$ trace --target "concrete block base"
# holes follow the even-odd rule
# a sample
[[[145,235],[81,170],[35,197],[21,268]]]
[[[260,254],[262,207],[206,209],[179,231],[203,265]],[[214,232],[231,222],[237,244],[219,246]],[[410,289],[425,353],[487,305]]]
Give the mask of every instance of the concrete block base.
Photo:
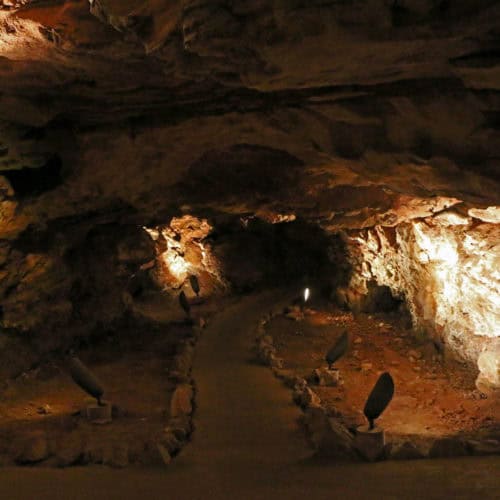
[[[87,405],[85,413],[87,418],[91,423],[96,424],[104,424],[112,422],[112,403],[103,401],[101,406],[97,404]]]
[[[383,457],[385,442],[385,434],[383,429],[376,426],[370,430],[368,425],[364,425],[357,429],[354,443],[356,448],[364,458],[370,461],[375,461]]]

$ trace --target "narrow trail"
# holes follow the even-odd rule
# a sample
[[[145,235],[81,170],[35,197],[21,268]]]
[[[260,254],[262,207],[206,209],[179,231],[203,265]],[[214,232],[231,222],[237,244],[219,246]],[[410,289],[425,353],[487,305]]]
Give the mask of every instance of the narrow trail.
[[[219,499],[343,499],[496,499],[500,498],[500,457],[400,462],[383,462],[375,464],[333,464],[319,463],[310,458],[311,452],[298,429],[297,422],[299,411],[291,402],[290,391],[273,377],[271,370],[252,363],[250,351],[257,321],[278,301],[277,293],[269,293],[247,297],[220,313],[204,332],[197,346],[193,372],[197,388],[196,400],[195,431],[192,441],[168,468],[112,470],[102,467],[86,467],[61,470],[34,468],[0,469],[0,500],[35,499],[67,500],[90,499],[172,499],[176,500]]]
[[[229,467],[236,461],[250,465],[268,466],[281,462],[294,463],[305,458],[311,454],[298,428],[297,420],[300,415],[298,408],[292,403],[290,393],[273,375],[271,371],[253,363],[251,352],[257,320],[269,311],[272,295],[268,293],[257,297],[249,297],[225,311],[212,323],[198,343],[193,370],[197,390],[196,399],[195,432],[193,443],[185,449],[181,460],[202,465],[217,463],[220,468]]]

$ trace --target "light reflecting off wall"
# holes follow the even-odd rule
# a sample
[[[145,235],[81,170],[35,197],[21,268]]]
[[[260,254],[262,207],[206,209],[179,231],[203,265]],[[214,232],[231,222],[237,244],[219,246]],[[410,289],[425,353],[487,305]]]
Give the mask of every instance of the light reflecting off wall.
[[[155,243],[157,255],[156,264],[152,272],[154,278],[164,291],[176,293],[179,288],[186,285],[185,291],[188,295],[193,292],[188,283],[189,276],[193,275],[197,277],[200,282],[203,295],[209,295],[217,290],[225,289],[227,285],[221,274],[220,265],[218,260],[213,253],[211,246],[204,240],[213,229],[207,220],[198,218],[188,215],[182,217],[172,219],[169,225],[158,226],[153,228],[143,228]]]
[[[405,297],[414,325],[440,341],[459,357],[476,362],[483,347],[500,338],[500,224],[470,219],[460,224],[450,224],[450,217],[408,222],[393,229],[376,227],[367,231],[360,231],[351,238],[350,251],[355,258],[356,271],[351,279],[352,286],[359,290],[371,281],[389,287],[395,296]]]
[[[428,226],[424,223],[416,222],[412,224],[417,246],[416,252],[421,262],[426,264],[425,268],[428,272],[427,285],[434,298],[435,308],[432,322],[441,326],[457,341],[468,334],[464,332],[471,331],[474,335],[488,337],[500,337],[500,275],[498,271],[500,264],[500,242],[495,236],[498,232],[498,227],[484,225],[481,230],[454,229]],[[427,258],[422,259],[423,254]]]
[[[41,52],[50,48],[50,44],[42,35],[40,29],[41,25],[34,21],[27,19],[22,19],[15,18],[12,14],[7,11],[0,11],[0,25],[3,27],[0,30],[0,56],[7,57],[10,59],[19,61],[35,57],[40,58]]]
[[[433,239],[425,232],[424,228],[425,224],[421,223],[414,223],[414,229],[417,243],[422,251],[418,254],[422,262],[436,261],[442,264],[444,266],[452,266],[456,264],[458,260],[458,257],[456,245],[454,241],[445,238]]]
[[[190,265],[186,262],[184,258],[177,254],[176,252],[170,249],[162,254],[162,258],[164,262],[168,268],[170,272],[177,280],[182,281],[186,279],[189,273]]]

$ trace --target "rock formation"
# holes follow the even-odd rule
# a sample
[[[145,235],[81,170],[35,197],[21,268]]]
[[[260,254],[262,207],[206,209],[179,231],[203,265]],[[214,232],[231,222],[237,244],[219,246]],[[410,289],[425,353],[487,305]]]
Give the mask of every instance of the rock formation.
[[[283,223],[297,219],[318,228],[329,238],[343,233],[346,271],[352,268],[343,290],[358,298],[367,293],[367,282],[389,287],[394,295],[407,301],[414,323],[451,352],[473,362],[500,335],[498,314],[499,206],[500,108],[499,40],[500,6],[495,0],[450,2],[443,0],[308,0],[0,0],[0,345],[0,352],[51,350],[96,327],[104,327],[122,316],[125,308],[123,297],[131,276],[154,257],[153,246],[141,229],[168,225],[173,217],[194,216],[216,222],[228,218]],[[23,362],[8,369],[15,374]]]

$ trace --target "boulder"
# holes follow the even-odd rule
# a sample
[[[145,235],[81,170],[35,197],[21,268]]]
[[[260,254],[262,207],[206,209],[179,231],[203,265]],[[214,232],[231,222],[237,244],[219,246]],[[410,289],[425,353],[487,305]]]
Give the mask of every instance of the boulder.
[[[194,353],[194,347],[190,343],[186,342],[181,346],[174,359],[171,369],[170,373],[170,377],[176,380],[187,380],[188,377],[191,370],[193,357]]]
[[[158,451],[162,459],[162,460],[165,465],[169,465],[172,459],[170,454],[166,447],[164,446],[160,443],[157,444]]]
[[[500,455],[500,441],[493,439],[486,439],[481,441],[475,440],[471,440],[467,442],[468,447],[470,447],[472,454],[477,456],[494,455]]]
[[[89,462],[93,463],[106,465],[117,468],[122,468],[129,465],[129,447],[127,443],[118,443],[106,442],[98,445],[95,445],[89,449],[88,454]]]
[[[469,449],[466,443],[460,439],[456,438],[443,438],[435,441],[432,446],[429,452],[429,458],[445,458],[462,456],[466,456],[470,454]]]
[[[169,426],[165,430],[173,433],[179,441],[186,441],[193,429],[191,420],[189,416],[185,415],[169,419]]]
[[[259,339],[259,343],[261,346],[270,345],[272,346],[273,344],[273,338],[269,335],[265,335]]]
[[[173,418],[186,416],[191,414],[193,409],[192,405],[193,395],[194,395],[192,386],[189,384],[180,384],[175,390],[172,396],[170,406],[170,416]]]
[[[321,386],[326,386],[333,387],[338,385],[341,381],[340,372],[336,369],[330,369],[326,367],[323,368],[315,369],[313,373],[313,379]]]
[[[426,457],[413,443],[407,441],[402,444],[398,446],[392,448],[390,452],[390,458],[396,460],[408,460],[421,459]]]
[[[105,454],[104,449],[102,446],[94,444],[89,444],[85,451],[85,454],[89,463],[94,464],[102,464]]]
[[[347,459],[355,459],[357,456],[353,442],[353,437],[346,428],[337,419],[329,418],[323,409],[319,407],[310,407],[305,411],[303,419],[304,424],[309,434],[312,443],[318,454],[324,456]]]
[[[295,321],[299,321],[304,319],[304,312],[297,306],[290,309],[290,310],[285,313],[285,317],[289,319],[291,319]]]
[[[82,458],[84,454],[84,449],[82,437],[75,432],[64,437],[57,445],[56,458],[56,462],[59,467],[65,467],[73,465],[79,462]]]
[[[377,426],[372,429],[370,429],[368,425],[363,425],[357,429],[354,441],[354,445],[362,457],[371,462],[384,458],[385,454],[385,434],[383,429]]]
[[[273,356],[270,357],[270,366],[275,369],[282,369],[284,365],[284,362],[282,358],[279,358],[273,355]]]
[[[172,431],[167,428],[163,434],[160,440],[160,444],[165,447],[168,452],[170,456],[175,455],[181,448],[181,442],[176,436],[173,431]]]
[[[49,444],[46,435],[42,433],[35,433],[14,444],[14,453],[15,461],[20,464],[32,464],[40,462],[46,459],[50,455]]]
[[[266,365],[270,365],[273,357],[276,357],[277,351],[272,345],[266,344],[263,345],[259,345],[258,352],[258,359],[261,363]]]
[[[321,400],[317,394],[307,386],[295,386],[292,397],[294,402],[302,408],[317,407],[321,407]]]
[[[113,448],[110,462],[107,464],[116,468],[123,468],[129,465],[129,451],[127,443],[121,443],[114,446]]]
[[[489,395],[500,395],[500,341],[498,341],[483,350],[479,356],[478,361],[478,366],[480,373],[476,382],[476,387],[482,392]]]

